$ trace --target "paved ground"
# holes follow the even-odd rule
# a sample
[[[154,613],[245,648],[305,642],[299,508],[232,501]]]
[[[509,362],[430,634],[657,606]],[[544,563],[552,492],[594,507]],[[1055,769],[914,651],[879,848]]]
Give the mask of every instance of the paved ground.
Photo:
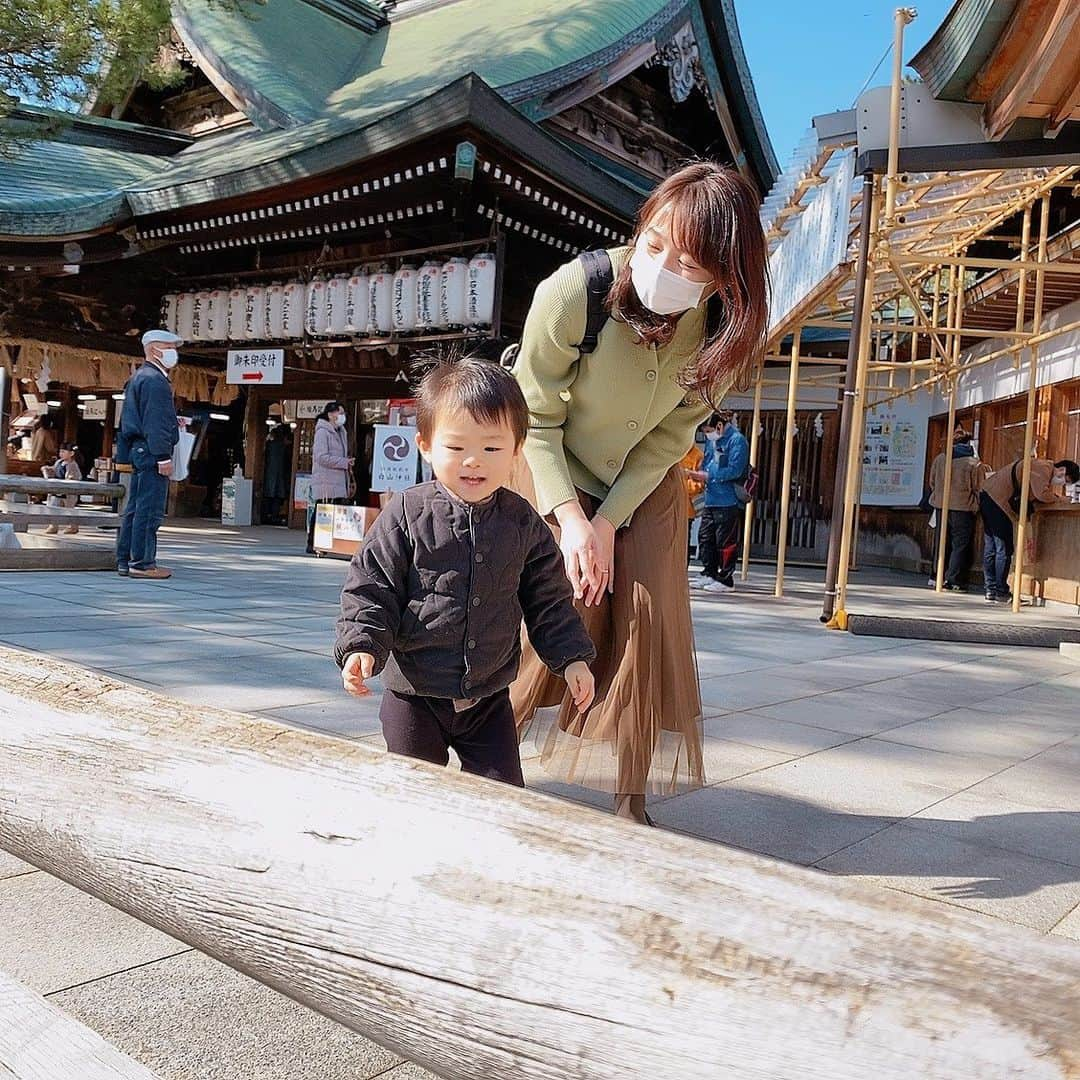
[[[791,571],[792,599],[775,601],[764,569],[755,568],[752,585],[732,595],[695,598],[710,787],[653,804],[652,815],[665,827],[980,912],[986,916],[1080,941],[1080,665],[1049,651],[898,641],[823,631],[817,621],[819,590],[810,571]],[[57,656],[190,701],[229,707],[379,745],[376,700],[360,702],[343,695],[329,652],[331,626],[344,563],[299,556],[302,538],[282,530],[210,528],[164,529],[161,558],[177,572],[168,583],[135,582],[104,574],[0,574],[0,642]],[[0,852],[0,968],[24,980],[170,1080],[421,1078],[423,1072],[172,940]],[[948,612],[953,597],[929,598],[923,581],[864,574],[857,587],[878,606]],[[553,784],[529,761],[530,785],[604,807],[608,798]]]

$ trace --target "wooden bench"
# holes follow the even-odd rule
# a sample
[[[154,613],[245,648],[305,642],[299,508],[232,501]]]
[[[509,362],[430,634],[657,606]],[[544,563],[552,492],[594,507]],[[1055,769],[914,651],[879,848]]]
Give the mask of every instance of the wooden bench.
[[[122,1053],[94,1032],[34,992],[0,971],[0,1075],[11,1080],[104,1080],[155,1080],[156,1074]]]
[[[88,569],[112,569],[115,565],[111,547],[92,546],[81,541],[77,545],[51,536],[27,535],[28,525],[57,526],[86,525],[117,528],[120,524],[120,513],[110,508],[81,504],[74,507],[44,505],[18,501],[3,496],[73,496],[91,495],[119,501],[124,498],[125,488],[119,484],[0,474],[0,525],[10,524],[19,535],[15,546],[3,546],[0,550],[0,569],[59,570]]]

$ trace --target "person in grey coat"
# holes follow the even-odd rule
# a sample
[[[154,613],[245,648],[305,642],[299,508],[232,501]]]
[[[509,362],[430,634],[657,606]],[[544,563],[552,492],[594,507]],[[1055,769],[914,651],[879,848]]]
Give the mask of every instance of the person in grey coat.
[[[345,503],[353,490],[353,478],[352,471],[355,458],[349,455],[346,427],[347,413],[345,406],[341,402],[333,401],[328,403],[317,418],[312,453],[312,495],[316,503]],[[315,514],[312,509],[308,526],[307,554],[314,554],[314,538]]]

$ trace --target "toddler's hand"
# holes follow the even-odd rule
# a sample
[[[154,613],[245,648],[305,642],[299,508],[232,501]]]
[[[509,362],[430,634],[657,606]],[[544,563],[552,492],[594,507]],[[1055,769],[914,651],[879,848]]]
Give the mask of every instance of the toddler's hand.
[[[574,702],[580,713],[584,713],[591,705],[595,696],[594,676],[586,663],[579,661],[568,666],[564,672],[564,676]]]
[[[344,689],[350,694],[360,697],[370,695],[371,691],[365,684],[366,680],[372,678],[376,659],[371,654],[360,652],[354,652],[347,657],[342,669],[342,678]]]

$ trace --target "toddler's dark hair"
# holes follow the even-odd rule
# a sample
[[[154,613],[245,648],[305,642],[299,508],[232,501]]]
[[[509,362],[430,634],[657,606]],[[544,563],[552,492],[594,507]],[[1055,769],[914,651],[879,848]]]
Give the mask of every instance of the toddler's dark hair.
[[[419,434],[427,442],[431,442],[437,415],[441,412],[461,410],[478,422],[496,424],[506,421],[512,429],[517,448],[525,441],[529,424],[529,411],[523,394],[515,378],[499,364],[469,356],[454,360],[440,360],[429,367],[420,382],[417,393],[417,426]]]

